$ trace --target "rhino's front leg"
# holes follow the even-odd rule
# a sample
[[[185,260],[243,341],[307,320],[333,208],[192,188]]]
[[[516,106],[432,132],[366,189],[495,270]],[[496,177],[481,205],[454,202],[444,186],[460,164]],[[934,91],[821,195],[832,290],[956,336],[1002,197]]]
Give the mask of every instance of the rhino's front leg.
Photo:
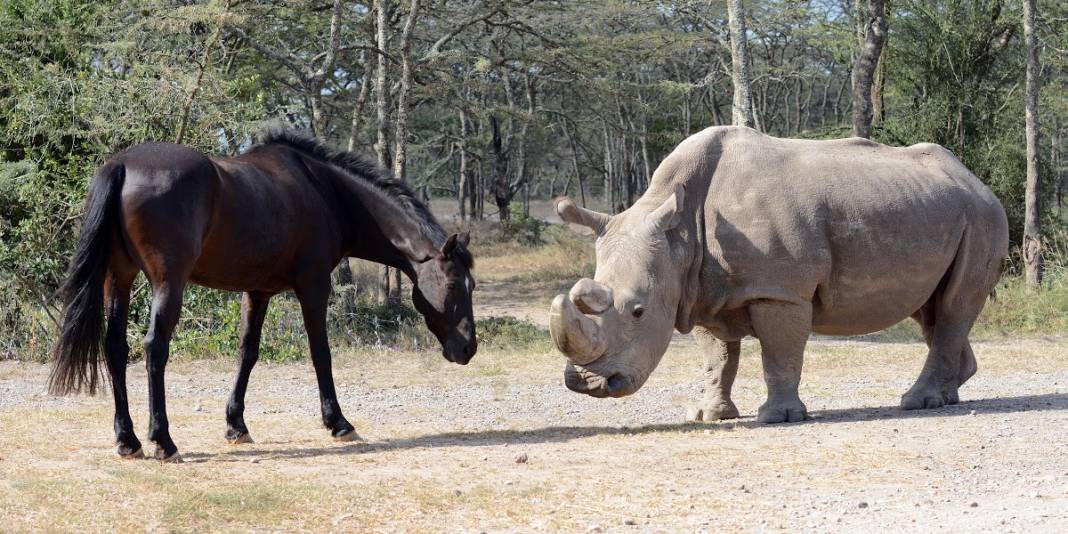
[[[808,302],[799,304],[765,301],[748,306],[754,333],[761,343],[763,369],[769,398],[759,409],[757,421],[763,423],[797,422],[807,418],[807,409],[800,399],[798,393],[805,345],[811,330],[811,306]]]
[[[738,418],[739,413],[731,398],[731,390],[737,373],[740,351],[740,341],[723,341],[712,335],[710,331],[702,327],[696,327],[693,334],[698,346],[706,356],[704,368],[705,388],[703,399],[688,409],[687,419],[691,421],[700,421],[709,422],[717,420]]]

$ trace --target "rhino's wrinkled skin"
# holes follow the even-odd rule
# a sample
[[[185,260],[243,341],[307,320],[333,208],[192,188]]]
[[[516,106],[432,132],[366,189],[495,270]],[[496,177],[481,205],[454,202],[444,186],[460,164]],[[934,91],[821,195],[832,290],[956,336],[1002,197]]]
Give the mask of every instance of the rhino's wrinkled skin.
[[[742,127],[715,127],[684,140],[657,168],[647,192],[629,209],[613,217],[580,208],[566,198],[556,202],[563,220],[592,228],[597,234],[595,279],[581,279],[568,295],[557,296],[551,308],[550,329],[557,347],[569,358],[564,380],[570,389],[598,397],[629,395],[641,387],[664,354],[674,330],[693,332],[708,354],[706,396],[689,412],[692,419],[711,420],[739,416],[729,396],[737,367],[741,339],[749,334],[759,339],[769,397],[758,413],[758,421],[770,423],[802,420],[807,412],[798,395],[804,347],[810,333],[853,335],[879,331],[911,316],[920,323],[930,351],[916,384],[901,399],[905,409],[937,407],[958,401],[958,388],[975,372],[977,366],[968,341],[969,331],[1000,276],[1008,245],[1007,219],[1000,203],[947,149],[929,143],[894,149],[860,138],[826,141],[776,139]]]

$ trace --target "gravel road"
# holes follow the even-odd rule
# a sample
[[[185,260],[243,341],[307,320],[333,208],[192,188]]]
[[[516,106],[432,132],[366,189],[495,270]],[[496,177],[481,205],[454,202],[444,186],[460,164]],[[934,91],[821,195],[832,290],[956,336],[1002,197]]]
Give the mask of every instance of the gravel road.
[[[175,483],[195,486],[215,476],[250,484],[277,476],[276,488],[377,489],[353,505],[329,491],[269,524],[235,512],[236,504],[205,505],[182,528],[279,530],[613,531],[814,531],[1065,532],[1068,520],[1068,339],[977,342],[980,371],[961,391],[961,405],[923,412],[902,412],[893,407],[922,364],[922,345],[813,341],[808,352],[802,395],[813,417],[804,423],[768,426],[756,424],[752,417],[765,395],[754,344],[746,342],[735,398],[744,418],[710,425],[685,424],[685,404],[700,396],[695,348],[680,340],[645,388],[629,399],[601,400],[575,395],[561,386],[562,363],[551,354],[482,353],[469,367],[453,366],[430,354],[346,355],[335,363],[343,408],[365,441],[335,445],[317,423],[317,394],[309,364],[262,365],[254,371],[246,417],[256,444],[234,447],[222,441],[224,407],[231,377],[231,361],[177,362],[167,372],[172,433],[187,462],[179,466],[116,459],[111,450],[109,397],[52,398],[44,394],[45,366],[0,362],[0,518],[17,531],[74,524],[42,522],[49,507],[21,489],[37,478],[81,479],[85,471],[165,470]],[[145,372],[139,364],[130,368],[131,396],[137,429],[145,426]],[[131,509],[144,505],[157,528],[173,528],[160,501],[174,496],[127,501]],[[116,513],[90,525],[139,530],[144,518]],[[39,449],[41,430],[70,439]],[[104,491],[87,482],[82,492]]]

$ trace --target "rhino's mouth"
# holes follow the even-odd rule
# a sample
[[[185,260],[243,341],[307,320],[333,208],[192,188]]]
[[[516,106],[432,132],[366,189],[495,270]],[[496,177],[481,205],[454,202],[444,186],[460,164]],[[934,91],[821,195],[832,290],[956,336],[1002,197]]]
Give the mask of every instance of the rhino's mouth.
[[[638,388],[634,380],[627,376],[620,373],[605,376],[569,362],[565,369],[565,386],[572,391],[589,395],[596,398],[615,397],[623,397],[634,393]]]

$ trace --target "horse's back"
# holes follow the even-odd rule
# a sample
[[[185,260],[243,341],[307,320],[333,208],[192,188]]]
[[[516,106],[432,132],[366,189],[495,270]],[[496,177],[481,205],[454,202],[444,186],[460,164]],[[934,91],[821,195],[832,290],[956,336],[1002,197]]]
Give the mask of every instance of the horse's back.
[[[211,158],[218,174],[219,188],[216,195],[215,206],[216,216],[207,234],[202,254],[193,276],[194,281],[211,287],[242,290],[255,289],[271,292],[291,288],[297,275],[298,264],[323,263],[330,269],[340,256],[337,222],[323,192],[317,189],[306,168],[283,153],[272,151],[254,151],[236,158]]]
[[[127,149],[117,157],[125,168],[121,202],[123,223],[129,252],[150,278],[187,277],[199,253],[201,244],[213,214],[213,199],[217,184],[217,177],[210,160],[198,151],[184,146],[166,143],[147,143]]]
[[[126,167],[122,198],[123,221],[129,253],[151,279],[176,277],[209,287],[228,290],[275,292],[293,288],[301,270],[330,270],[341,256],[339,229],[335,211],[329,204],[330,195],[303,164],[284,151],[254,150],[236,158],[210,157],[188,147],[163,142],[134,146],[114,158]]]

